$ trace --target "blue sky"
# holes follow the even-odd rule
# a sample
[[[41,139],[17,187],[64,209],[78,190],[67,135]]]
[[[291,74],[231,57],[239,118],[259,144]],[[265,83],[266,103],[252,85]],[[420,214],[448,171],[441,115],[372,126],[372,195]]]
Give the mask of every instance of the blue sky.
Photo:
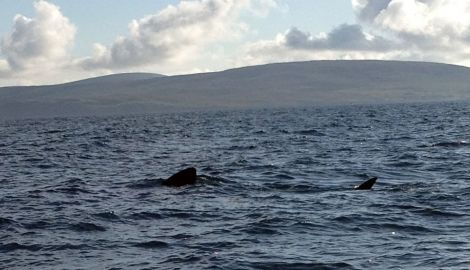
[[[113,73],[142,71],[169,74],[180,74],[220,70],[242,66],[277,62],[334,59],[374,59],[432,61],[465,65],[470,65],[470,1],[430,0],[320,0],[190,0],[186,1],[126,0],[1,0],[0,5],[0,86],[59,83],[89,77]]]

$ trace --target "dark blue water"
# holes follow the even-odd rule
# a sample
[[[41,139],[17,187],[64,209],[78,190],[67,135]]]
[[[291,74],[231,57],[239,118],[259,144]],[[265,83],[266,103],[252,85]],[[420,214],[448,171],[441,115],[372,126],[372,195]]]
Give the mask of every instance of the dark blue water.
[[[5,269],[470,269],[470,142],[470,106],[466,104],[445,103],[421,105],[357,106],[324,108],[195,113],[122,117],[9,121],[0,123],[0,268]],[[198,185],[176,189],[160,186],[162,179],[187,166],[196,166],[200,177]],[[351,187],[373,176],[380,178],[372,191],[354,191]]]

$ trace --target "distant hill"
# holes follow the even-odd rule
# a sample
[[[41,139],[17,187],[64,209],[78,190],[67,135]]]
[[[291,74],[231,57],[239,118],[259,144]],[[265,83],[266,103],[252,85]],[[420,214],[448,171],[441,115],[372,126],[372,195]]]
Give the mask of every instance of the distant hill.
[[[464,100],[470,100],[470,68],[452,65],[420,62],[380,61],[319,61],[272,64],[239,68],[218,72],[176,76],[166,76],[144,73],[133,73],[104,76],[60,85],[27,87],[0,87],[0,118],[19,118],[94,115],[127,114],[219,109],[308,106],[355,104],[377,104],[411,102],[426,102]]]
[[[77,81],[64,84],[68,86],[73,85],[96,84],[119,84],[117,83],[136,81],[145,80],[162,77],[166,77],[164,75],[152,73],[120,73],[118,74],[114,74],[103,76],[90,78]]]

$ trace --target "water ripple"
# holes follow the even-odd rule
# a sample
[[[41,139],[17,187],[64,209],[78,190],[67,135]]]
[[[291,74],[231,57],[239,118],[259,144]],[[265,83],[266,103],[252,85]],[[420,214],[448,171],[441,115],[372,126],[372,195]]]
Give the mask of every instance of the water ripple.
[[[470,249],[469,212],[470,151],[467,143],[470,132],[470,105],[447,103],[336,107],[188,113],[118,117],[65,118],[0,122],[0,265],[6,269],[293,269],[467,269]],[[195,186],[179,188],[162,187],[161,182],[181,167],[198,167],[198,181]],[[380,178],[372,191],[354,191],[352,187],[373,176]]]

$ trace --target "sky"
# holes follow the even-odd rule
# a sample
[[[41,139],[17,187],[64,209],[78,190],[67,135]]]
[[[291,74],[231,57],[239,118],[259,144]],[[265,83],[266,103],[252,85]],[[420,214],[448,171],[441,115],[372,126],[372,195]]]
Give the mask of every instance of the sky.
[[[464,0],[246,0],[70,0],[0,0],[0,86],[53,84],[115,73],[132,72],[149,72],[169,75],[216,71],[243,66],[292,61],[350,59],[406,60],[438,62],[470,66],[470,1]]]

